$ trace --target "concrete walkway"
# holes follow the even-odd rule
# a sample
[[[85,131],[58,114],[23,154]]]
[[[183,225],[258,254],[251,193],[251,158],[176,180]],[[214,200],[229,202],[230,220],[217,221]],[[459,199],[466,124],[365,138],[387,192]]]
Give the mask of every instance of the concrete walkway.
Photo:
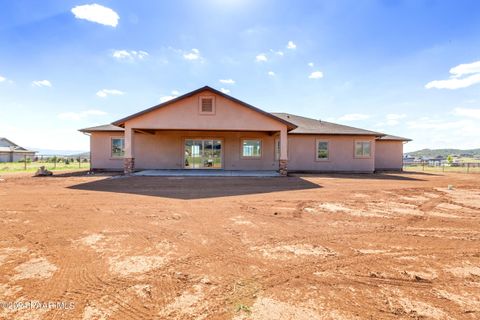
[[[204,177],[276,177],[281,175],[277,172],[272,170],[212,170],[193,169],[175,170],[145,170],[134,173],[133,175],[138,176],[184,176],[189,177],[193,176]]]

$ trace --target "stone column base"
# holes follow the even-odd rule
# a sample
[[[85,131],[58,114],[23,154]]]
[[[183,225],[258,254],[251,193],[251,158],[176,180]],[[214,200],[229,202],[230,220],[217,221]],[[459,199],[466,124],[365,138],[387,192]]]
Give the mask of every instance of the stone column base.
[[[135,159],[133,158],[124,158],[124,174],[129,175],[133,173],[134,171],[134,167]]]
[[[279,160],[279,171],[280,175],[285,176],[287,176],[288,172],[287,168],[288,160]]]

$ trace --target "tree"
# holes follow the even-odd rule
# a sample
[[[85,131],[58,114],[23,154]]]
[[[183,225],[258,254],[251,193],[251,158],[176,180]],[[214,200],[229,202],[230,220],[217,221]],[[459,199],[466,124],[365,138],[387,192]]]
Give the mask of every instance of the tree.
[[[450,166],[453,162],[453,157],[450,155],[447,156],[447,161],[449,164]]]

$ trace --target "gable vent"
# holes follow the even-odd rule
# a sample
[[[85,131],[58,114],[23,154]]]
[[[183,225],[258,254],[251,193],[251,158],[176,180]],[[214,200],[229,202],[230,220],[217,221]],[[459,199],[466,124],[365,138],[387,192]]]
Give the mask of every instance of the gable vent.
[[[201,101],[201,112],[208,113],[212,113],[213,111],[213,99],[211,98],[202,98]]]

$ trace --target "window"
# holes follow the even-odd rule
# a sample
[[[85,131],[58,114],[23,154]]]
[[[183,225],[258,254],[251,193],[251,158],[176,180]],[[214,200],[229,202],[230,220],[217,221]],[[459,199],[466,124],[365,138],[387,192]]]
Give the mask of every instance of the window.
[[[261,140],[255,139],[249,139],[247,140],[243,140],[242,143],[242,157],[251,158],[257,158],[261,157]]]
[[[329,142],[327,141],[321,141],[317,140],[316,147],[316,159],[319,160],[328,160],[329,158]]]
[[[123,157],[124,155],[124,139],[122,138],[112,138],[111,141],[111,156],[114,157]]]
[[[369,141],[359,141],[355,142],[355,157],[363,158],[367,158],[371,156],[371,142]]]
[[[214,114],[215,112],[215,100],[213,96],[201,96],[199,100],[199,113],[202,114]]]

